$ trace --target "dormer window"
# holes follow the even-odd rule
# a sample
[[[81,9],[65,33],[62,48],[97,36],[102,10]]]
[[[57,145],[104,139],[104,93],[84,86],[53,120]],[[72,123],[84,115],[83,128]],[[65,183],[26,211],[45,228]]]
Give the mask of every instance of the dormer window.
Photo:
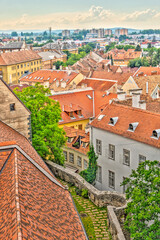
[[[67,142],[71,143],[72,142],[72,138],[70,137],[68,137]]]
[[[82,116],[82,111],[81,110],[77,110],[79,111],[77,112],[78,116]]]
[[[137,122],[133,123],[130,123],[129,126],[128,131],[133,131],[134,132],[137,127],[139,123]]]
[[[160,129],[157,129],[153,131],[152,136],[154,138],[159,139],[160,135]]]
[[[70,112],[69,114],[71,118],[75,117],[73,116],[73,112]]]
[[[98,121],[101,121],[105,116],[106,115],[102,115],[102,114],[98,116]]]
[[[118,117],[112,117],[114,118],[110,118],[109,125],[110,125],[114,126],[117,122],[118,121]]]

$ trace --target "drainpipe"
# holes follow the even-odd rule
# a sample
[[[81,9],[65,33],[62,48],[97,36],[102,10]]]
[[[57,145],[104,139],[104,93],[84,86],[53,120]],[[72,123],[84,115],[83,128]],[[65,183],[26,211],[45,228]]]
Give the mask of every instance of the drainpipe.
[[[94,96],[95,98],[94,89],[93,92],[93,117],[95,117],[95,101]]]

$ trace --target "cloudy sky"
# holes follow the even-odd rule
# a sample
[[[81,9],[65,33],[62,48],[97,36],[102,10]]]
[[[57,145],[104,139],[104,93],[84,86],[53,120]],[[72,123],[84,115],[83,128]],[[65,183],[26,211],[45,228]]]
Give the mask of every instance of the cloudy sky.
[[[26,0],[28,1],[20,0],[1,0],[0,26],[0,30],[19,30],[48,29],[51,25],[52,29],[70,29],[83,28],[102,27],[106,28],[113,27],[123,27],[141,29],[156,28],[160,28],[160,0],[90,0]]]

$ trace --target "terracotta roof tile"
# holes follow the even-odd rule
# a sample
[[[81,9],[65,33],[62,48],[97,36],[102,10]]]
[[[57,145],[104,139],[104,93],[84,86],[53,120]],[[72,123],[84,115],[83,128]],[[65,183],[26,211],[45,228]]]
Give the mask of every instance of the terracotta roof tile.
[[[143,143],[151,145],[155,147],[160,148],[160,137],[158,140],[153,138],[151,138],[153,130],[160,129],[160,114],[152,113],[151,112],[139,109],[138,109],[113,103],[108,105],[102,113],[102,114],[106,116],[100,121],[98,120],[98,116],[91,124],[92,126],[98,128],[117,134],[127,138],[130,138],[136,141],[143,142]],[[127,131],[130,123],[135,123],[133,122],[137,122],[139,123],[135,131],[136,132],[133,132]],[[109,125],[110,118],[114,118],[112,117],[118,117],[118,122],[113,126]]]
[[[160,85],[160,75],[154,75],[152,76],[144,76],[134,77],[134,79],[139,88],[143,89],[142,90],[142,93],[145,94],[146,94],[146,82],[148,82],[148,93],[150,96],[157,85]]]
[[[54,100],[59,101],[61,108],[62,111],[61,116],[63,121],[59,122],[59,124],[62,124],[70,122],[80,121],[86,119],[88,119],[93,116],[93,99],[92,101],[93,95],[93,91],[91,90],[88,90],[84,91],[79,91],[75,92],[63,93],[51,96],[49,97]],[[82,115],[80,116],[74,112],[73,113],[73,118],[70,117],[67,112],[76,111],[78,110],[80,110],[82,111]]]
[[[128,79],[132,74],[133,73],[119,73],[115,72],[117,73],[110,72],[103,70],[105,71],[93,71],[93,72],[90,77],[90,78],[105,79],[112,80],[116,80],[118,85],[123,85]]]
[[[87,155],[87,153],[89,150],[89,140],[90,142],[89,134],[86,134],[84,130],[75,129],[73,128],[64,126],[64,131],[66,132],[66,136],[69,137],[75,138],[73,140],[73,142],[69,143],[71,142],[66,142],[66,146],[69,148],[79,152],[83,154]],[[81,138],[81,142],[84,142],[88,145],[85,147],[83,147],[82,143],[79,148],[73,146],[73,144],[77,141],[80,136]]]
[[[65,82],[66,82],[67,85],[79,74],[73,71],[53,70],[48,70],[42,69],[27,75],[28,76],[22,77],[20,81],[23,82],[34,83],[38,82],[42,83],[46,81],[49,81],[50,84],[56,83],[56,81]]]
[[[133,76],[139,76],[137,75],[143,76],[158,75],[160,75],[160,67],[150,67],[152,66],[148,67],[143,67],[141,66],[135,73]]]
[[[38,55],[38,54],[31,50],[22,50],[24,51],[10,52],[2,53],[0,56],[0,65],[11,65],[19,63],[26,62],[34,60],[38,60],[42,58]]]
[[[116,81],[106,81],[98,79],[91,77],[93,78],[87,78],[82,80],[78,85],[79,86],[87,85],[85,86],[90,87],[91,87],[95,90],[100,91],[106,91],[108,90],[116,84]]]
[[[0,176],[0,239],[12,240],[21,239],[41,239],[45,240],[52,239],[74,239],[85,240],[86,236],[84,232],[79,218],[74,206],[69,192],[66,190],[55,184],[51,181],[40,171],[19,151],[15,148],[13,149],[7,162]],[[2,153],[5,154],[6,150]]]

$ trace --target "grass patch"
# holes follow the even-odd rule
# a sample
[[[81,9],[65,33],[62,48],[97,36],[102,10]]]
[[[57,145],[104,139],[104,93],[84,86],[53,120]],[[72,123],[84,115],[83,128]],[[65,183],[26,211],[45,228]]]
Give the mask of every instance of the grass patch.
[[[87,216],[88,217],[81,217],[81,219],[83,223],[85,230],[86,228],[86,232],[87,234],[89,239],[96,240],[95,231],[94,232],[94,227],[91,217]]]

